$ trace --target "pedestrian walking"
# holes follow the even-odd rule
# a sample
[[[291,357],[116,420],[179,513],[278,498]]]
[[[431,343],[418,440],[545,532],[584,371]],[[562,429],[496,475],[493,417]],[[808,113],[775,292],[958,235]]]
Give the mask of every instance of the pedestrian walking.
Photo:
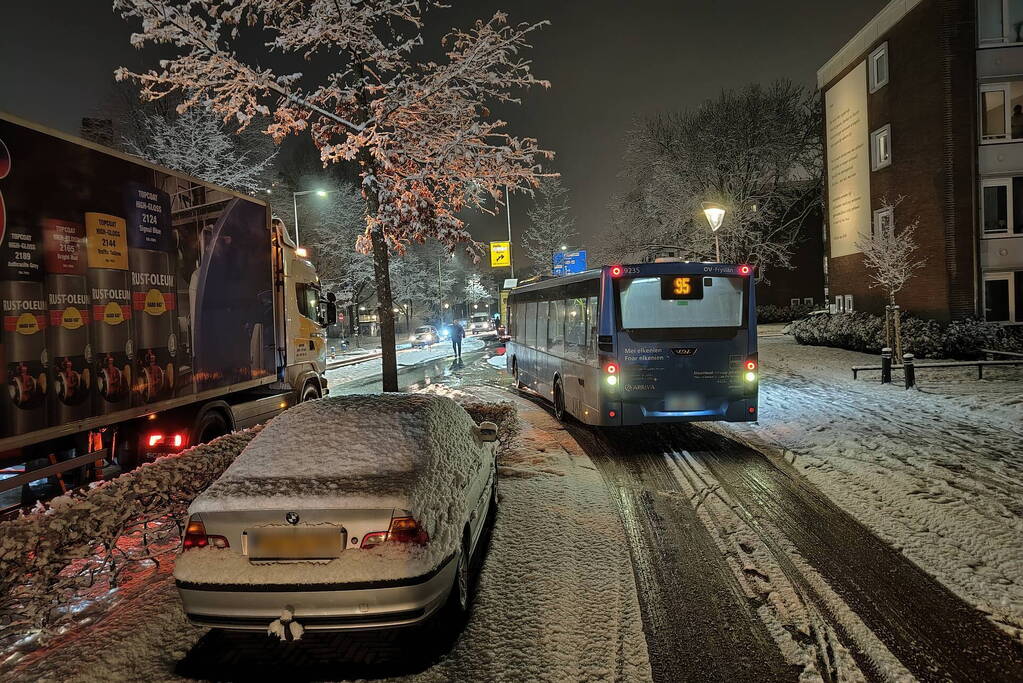
[[[458,321],[454,321],[451,325],[450,330],[450,336],[456,361],[461,363],[462,341],[466,334],[464,328],[460,325]]]

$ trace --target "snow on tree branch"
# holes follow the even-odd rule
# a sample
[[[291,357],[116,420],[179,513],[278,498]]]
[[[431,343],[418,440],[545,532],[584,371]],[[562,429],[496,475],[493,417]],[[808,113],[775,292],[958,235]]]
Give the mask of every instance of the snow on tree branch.
[[[894,219],[896,209],[905,198],[900,196],[893,203],[886,198],[882,198],[881,215],[891,215],[890,222],[886,221],[879,225],[872,226],[870,235],[863,235],[855,245],[862,251],[865,265],[872,281],[870,287],[878,287],[884,291],[891,305],[896,305],[896,296],[906,285],[917,271],[925,265],[925,259],[914,260],[914,254],[918,248],[915,238],[915,233],[920,221],[916,219],[904,227],[898,227]]]

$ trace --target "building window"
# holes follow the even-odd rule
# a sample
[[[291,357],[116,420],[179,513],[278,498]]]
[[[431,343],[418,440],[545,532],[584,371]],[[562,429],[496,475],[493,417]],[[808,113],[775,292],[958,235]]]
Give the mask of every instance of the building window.
[[[981,193],[981,215],[982,237],[1009,237],[1023,234],[1023,176],[1009,178],[986,179],[982,182]]]
[[[844,297],[844,311],[848,313],[854,311],[853,304],[853,295],[847,294]]]
[[[978,40],[981,46],[1023,42],[1023,0],[978,0],[977,9]]]
[[[891,126],[888,124],[871,133],[871,158],[872,170],[876,171],[891,164]]]
[[[870,92],[872,93],[878,90],[887,84],[889,79],[888,45],[886,41],[878,47],[870,54],[869,61],[869,70]]]
[[[981,84],[980,88],[980,115],[981,141],[985,143],[1023,139],[1023,82]]]
[[[990,273],[984,274],[984,297],[985,319],[994,322],[1023,322],[1023,270],[1014,272]]]
[[[798,298],[791,298],[790,301],[790,306],[793,307],[798,307],[800,304],[800,299]]]
[[[807,306],[810,306],[814,305],[814,298],[812,297],[805,297],[803,300],[803,304]]]
[[[835,295],[834,313],[840,313],[844,312],[844,297],[841,295]]]
[[[872,236],[886,235],[891,236],[894,223],[894,207],[888,206],[873,211],[873,220],[871,228]]]

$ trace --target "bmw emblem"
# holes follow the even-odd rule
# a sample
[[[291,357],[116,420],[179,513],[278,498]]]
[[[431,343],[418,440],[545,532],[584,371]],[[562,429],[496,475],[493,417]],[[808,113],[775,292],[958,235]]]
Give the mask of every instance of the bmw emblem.
[[[300,519],[299,515],[294,512],[287,512],[285,518],[288,523],[292,525],[296,525],[299,523]]]

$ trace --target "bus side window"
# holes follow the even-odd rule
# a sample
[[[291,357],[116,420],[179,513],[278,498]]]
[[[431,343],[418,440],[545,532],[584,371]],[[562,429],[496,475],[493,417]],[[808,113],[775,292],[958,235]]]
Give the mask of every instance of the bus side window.
[[[535,348],[542,351],[547,351],[548,320],[548,315],[549,301],[539,301],[537,311],[536,336],[536,341]]]
[[[549,308],[548,338],[547,351],[551,354],[564,355],[564,320],[565,302],[561,300],[550,301]]]
[[[575,298],[566,300],[565,327],[565,353],[567,358],[578,361],[584,361],[586,357],[586,298]]]
[[[526,314],[524,323],[525,327],[525,337],[524,342],[527,347],[535,347],[536,341],[536,328],[537,306],[537,302],[529,302],[526,306]]]
[[[586,358],[592,364],[596,364],[597,354],[598,318],[598,296],[589,296],[586,301],[587,338],[586,343]]]

